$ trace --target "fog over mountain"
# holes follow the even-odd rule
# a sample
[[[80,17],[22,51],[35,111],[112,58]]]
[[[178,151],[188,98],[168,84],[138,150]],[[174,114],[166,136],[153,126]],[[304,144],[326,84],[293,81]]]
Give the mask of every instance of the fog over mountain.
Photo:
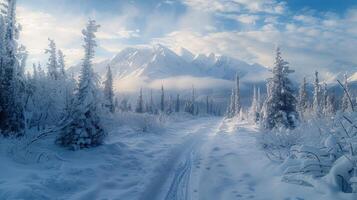
[[[188,89],[193,86],[199,89],[220,88],[231,88],[236,74],[240,75],[243,84],[256,84],[263,83],[269,74],[268,69],[258,64],[249,64],[243,61],[222,55],[216,55],[212,53],[208,55],[202,54],[195,55],[186,49],[182,48],[179,54],[162,45],[158,44],[151,47],[132,48],[134,47],[125,48],[112,58],[96,64],[94,69],[101,77],[106,73],[107,66],[111,66],[115,82],[116,89],[120,91],[135,92],[141,87],[146,88],[156,89],[160,88],[162,84],[169,89]],[[79,65],[69,69],[73,72],[78,72],[80,68]]]

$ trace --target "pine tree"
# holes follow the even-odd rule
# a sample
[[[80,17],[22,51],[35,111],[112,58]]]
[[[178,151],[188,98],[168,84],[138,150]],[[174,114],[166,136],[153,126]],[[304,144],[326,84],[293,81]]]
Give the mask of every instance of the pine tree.
[[[336,111],[335,108],[334,103],[335,105],[334,98],[334,97],[330,95],[328,95],[327,98],[326,105],[324,111],[324,115],[327,116],[334,116]]]
[[[3,16],[0,21],[2,26],[0,29],[1,44],[0,59],[0,127],[0,134],[7,136],[20,136],[24,134],[25,122],[23,97],[25,94],[25,90],[23,70],[19,60],[18,59],[18,48],[17,41],[19,37],[19,29],[16,20],[16,0],[6,0],[5,3],[1,4]]]
[[[198,114],[198,110],[195,105],[195,89],[192,85],[192,95],[190,100],[186,101],[185,107],[184,111],[185,109],[185,112],[192,114],[190,115],[194,115]]]
[[[130,104],[129,105],[128,100],[129,99],[126,98],[122,99],[122,100],[119,107],[121,108],[119,109],[123,112],[127,112],[131,111]]]
[[[115,112],[114,99],[113,80],[111,69],[109,65],[107,68],[107,70],[106,79],[104,83],[104,90],[105,106],[109,111],[109,112],[113,113]]]
[[[301,118],[304,118],[304,115],[308,108],[308,102],[307,85],[306,79],[304,76],[303,81],[300,86],[299,92],[298,103],[298,108],[300,115]]]
[[[210,111],[210,105],[209,100],[209,96],[206,96],[206,112],[207,114],[211,114]]]
[[[135,107],[135,112],[140,113],[144,113],[144,105],[143,98],[142,87],[140,90],[139,96],[137,102],[136,109]]]
[[[64,59],[65,57],[62,51],[60,50],[58,50],[58,60],[59,76],[63,79],[67,78],[66,77],[65,66],[65,59]]]
[[[6,24],[5,17],[4,16],[0,14],[0,55],[3,55],[5,52],[6,47],[5,38],[6,28]],[[2,8],[1,11],[3,10]]]
[[[211,97],[209,109],[211,114],[216,115],[217,115],[214,108],[214,102],[212,98]]]
[[[323,83],[321,87],[321,96],[320,105],[322,112],[323,116],[324,115],[328,114],[326,113],[328,104],[328,93],[327,84],[325,83]]]
[[[352,93],[350,93],[348,79],[347,74],[345,74],[344,77],[344,85],[343,83],[344,89],[344,95],[343,95],[341,108],[343,112],[351,112],[352,110],[352,106],[349,98],[353,98],[348,96]]]
[[[172,95],[170,95],[169,98],[168,107],[166,112],[167,114],[171,114],[174,110],[174,106],[173,108],[174,105]]]
[[[160,108],[160,110],[163,114],[165,111],[165,94],[164,87],[162,84],[161,91]]]
[[[259,102],[256,86],[254,86],[253,93],[252,103],[250,108],[249,111],[249,116],[254,122],[258,122],[259,120]]]
[[[92,63],[95,53],[94,49],[97,45],[95,39],[95,34],[99,27],[94,20],[89,20],[86,27],[82,32],[84,39],[84,56],[77,94],[76,95],[76,102],[66,118],[62,123],[60,130],[60,135],[57,139],[57,143],[65,147],[69,147],[75,150],[83,148],[93,147],[102,144],[103,140],[105,137],[106,133],[103,128],[98,115],[98,81],[92,67]]]
[[[54,41],[55,40],[48,39],[49,41],[49,48],[45,51],[48,55],[49,53],[49,57],[47,65],[47,70],[49,77],[53,80],[57,80],[59,79],[59,75],[58,64],[59,64],[57,60],[57,50],[56,45]]]
[[[153,93],[151,89],[150,94],[150,100],[148,106],[147,112],[151,114],[154,114],[154,106],[155,108],[153,97]]]
[[[180,112],[180,96],[181,95],[177,94],[176,99],[175,108],[175,112],[178,112],[176,113]]]
[[[236,76],[235,96],[234,100],[235,102],[234,101],[235,107],[234,105],[235,110],[234,114],[237,116],[238,115],[240,115],[241,106],[240,101],[240,79],[238,73]]]
[[[270,95],[267,97],[266,102],[264,121],[265,128],[271,129],[281,127],[289,128],[291,129],[296,127],[296,122],[298,119],[298,114],[296,111],[296,100],[293,94],[292,84],[288,77],[289,73],[293,73],[293,71],[289,69],[288,63],[282,58],[281,53],[279,48],[277,48],[275,60],[275,65],[272,70],[273,77],[268,80],[269,86]]]
[[[321,90],[318,76],[318,72],[316,70],[315,75],[314,87],[313,100],[313,109],[315,116],[319,117],[320,116],[322,111],[320,103],[321,103]]]
[[[236,106],[235,101],[236,103],[235,99],[236,95],[235,96],[235,91],[233,88],[232,90],[229,103],[227,110],[227,114],[226,114],[228,118],[231,118],[235,116],[236,111],[235,106]]]

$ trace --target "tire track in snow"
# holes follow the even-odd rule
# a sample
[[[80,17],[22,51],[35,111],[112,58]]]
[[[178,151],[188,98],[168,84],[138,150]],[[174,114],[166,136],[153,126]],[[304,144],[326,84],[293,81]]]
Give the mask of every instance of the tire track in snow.
[[[150,185],[144,191],[141,196],[140,200],[148,200],[146,199],[155,200],[155,199],[162,200],[162,199],[169,200],[190,200],[192,192],[190,191],[191,187],[190,186],[192,170],[194,164],[194,160],[197,158],[196,151],[200,146],[208,132],[211,133],[217,126],[217,124],[221,122],[221,118],[216,118],[213,120],[206,121],[198,125],[199,129],[192,131],[189,137],[182,143],[173,149],[171,151],[168,155],[169,157],[164,163],[157,167],[157,171],[160,173],[150,181]]]
[[[179,167],[176,171],[173,180],[165,198],[165,200],[189,200],[189,193],[190,195],[189,186],[192,166],[193,164],[193,157],[194,155],[193,148],[192,146],[192,151],[188,153],[183,163],[181,163]]]

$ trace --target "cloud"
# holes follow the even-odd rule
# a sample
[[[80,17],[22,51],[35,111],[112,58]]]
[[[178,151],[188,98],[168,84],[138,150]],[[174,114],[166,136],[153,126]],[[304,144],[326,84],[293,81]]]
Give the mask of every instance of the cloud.
[[[86,13],[80,12],[76,15],[64,13],[60,16],[51,14],[47,10],[39,11],[20,6],[18,14],[19,22],[24,26],[21,35],[21,42],[26,45],[30,53],[29,65],[39,60],[44,62],[48,59],[43,50],[48,46],[47,37],[55,39],[59,48],[63,49],[67,57],[68,66],[81,60],[82,52],[82,41],[81,30],[89,16],[94,16],[101,25],[100,30],[97,35],[99,42],[98,56],[101,60],[106,57],[110,57],[125,47],[132,45],[144,45],[156,43],[162,43],[173,49],[184,47],[195,53],[207,53],[225,54],[252,63],[259,63],[266,66],[273,66],[274,48],[278,45],[282,47],[284,57],[297,72],[310,73],[316,69],[323,71],[327,65],[337,59],[347,61],[351,63],[357,63],[357,58],[354,54],[357,50],[357,9],[350,9],[344,14],[313,12],[302,10],[295,12],[289,10],[289,4],[276,0],[183,0],[181,4],[172,0],[159,2],[153,10],[147,11],[136,4],[126,4],[114,13]],[[185,7],[182,11],[178,12],[177,3]],[[168,8],[171,12],[163,12],[164,8]]]
[[[85,20],[79,16],[77,18],[65,20],[61,20],[47,13],[38,11],[32,11],[27,9],[23,7],[18,7],[17,18],[22,27],[20,38],[20,42],[26,46],[28,51],[30,52],[29,65],[34,62],[42,61],[46,60],[46,56],[44,53],[48,45],[48,38],[54,39],[56,41],[58,48],[63,49],[67,59],[67,63],[72,63],[76,60],[78,60],[79,52],[81,48],[80,44],[81,38],[81,29],[77,27],[83,27]],[[66,18],[65,14],[62,18]],[[76,44],[78,48],[74,48]]]
[[[188,90],[192,88],[193,85],[198,90],[205,89],[227,89],[233,87],[233,82],[225,80],[208,77],[201,77],[183,76],[179,76],[162,79],[151,80],[145,77],[139,77],[132,76],[119,79],[115,80],[114,85],[116,92],[121,92],[126,93],[139,91],[140,88],[149,89],[159,90],[163,84],[167,90]]]
[[[40,62],[45,63],[47,60],[47,56],[44,52],[48,45],[48,38],[54,39],[58,48],[62,50],[66,56],[66,62],[68,66],[77,64],[81,59],[83,55],[82,43],[83,43],[81,30],[84,28],[89,16],[97,16],[90,18],[95,18],[101,26],[97,35],[99,46],[105,51],[98,55],[96,60],[101,60],[105,57],[108,57],[122,49],[121,40],[140,37],[140,29],[129,29],[128,26],[127,21],[135,17],[139,13],[136,8],[132,8],[126,7],[126,11],[117,16],[104,17],[96,13],[88,14],[90,15],[80,14],[80,13],[76,15],[63,13],[60,17],[44,11],[33,10],[22,6],[18,6],[17,11],[17,18],[22,27],[22,30],[20,34],[20,42],[25,45],[29,53],[28,66],[30,66],[34,63]]]
[[[183,2],[187,5],[193,8],[198,10],[202,10],[208,12],[240,12],[245,11],[251,13],[262,13],[277,14],[281,14],[285,11],[286,7],[284,2],[280,2],[273,0],[184,0]]]

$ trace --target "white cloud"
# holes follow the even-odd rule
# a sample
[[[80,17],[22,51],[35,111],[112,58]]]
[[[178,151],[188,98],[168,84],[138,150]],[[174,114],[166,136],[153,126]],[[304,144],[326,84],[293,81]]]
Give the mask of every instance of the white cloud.
[[[64,20],[60,20],[53,16],[49,14],[44,12],[34,11],[29,10],[23,7],[18,7],[17,18],[22,27],[20,41],[26,46],[28,51],[30,52],[29,65],[33,62],[43,61],[46,60],[46,56],[44,53],[48,45],[48,38],[54,39],[56,41],[58,48],[64,49],[67,59],[67,63],[72,63],[76,60],[79,53],[81,37],[81,29],[78,27],[82,27],[85,23],[85,19],[79,16],[75,18],[70,20],[66,20],[67,16],[63,16]],[[77,44],[78,50],[73,46]]]
[[[234,12],[247,11],[251,13],[261,13],[280,14],[284,13],[286,8],[284,3],[273,0],[184,0],[184,3],[193,8],[198,10],[202,10],[208,12]]]
[[[238,15],[227,14],[223,16],[226,16],[224,17],[230,18],[236,20],[241,23],[246,24],[255,24],[256,21],[260,19],[261,18],[257,15],[244,14]]]
[[[179,76],[161,79],[150,80],[144,77],[139,77],[131,76],[116,80],[114,84],[116,92],[136,92],[140,90],[140,88],[148,89],[152,89],[159,90],[163,84],[165,85],[165,89],[172,90],[185,90],[190,89],[193,85],[197,89],[209,89],[213,88],[217,89],[226,88],[231,88],[233,84],[232,81],[230,81],[208,77],[201,77],[183,76]]]
[[[312,16],[304,15],[297,15],[292,18],[295,20],[300,21],[304,23],[310,24],[314,24],[318,23],[318,19]]]

